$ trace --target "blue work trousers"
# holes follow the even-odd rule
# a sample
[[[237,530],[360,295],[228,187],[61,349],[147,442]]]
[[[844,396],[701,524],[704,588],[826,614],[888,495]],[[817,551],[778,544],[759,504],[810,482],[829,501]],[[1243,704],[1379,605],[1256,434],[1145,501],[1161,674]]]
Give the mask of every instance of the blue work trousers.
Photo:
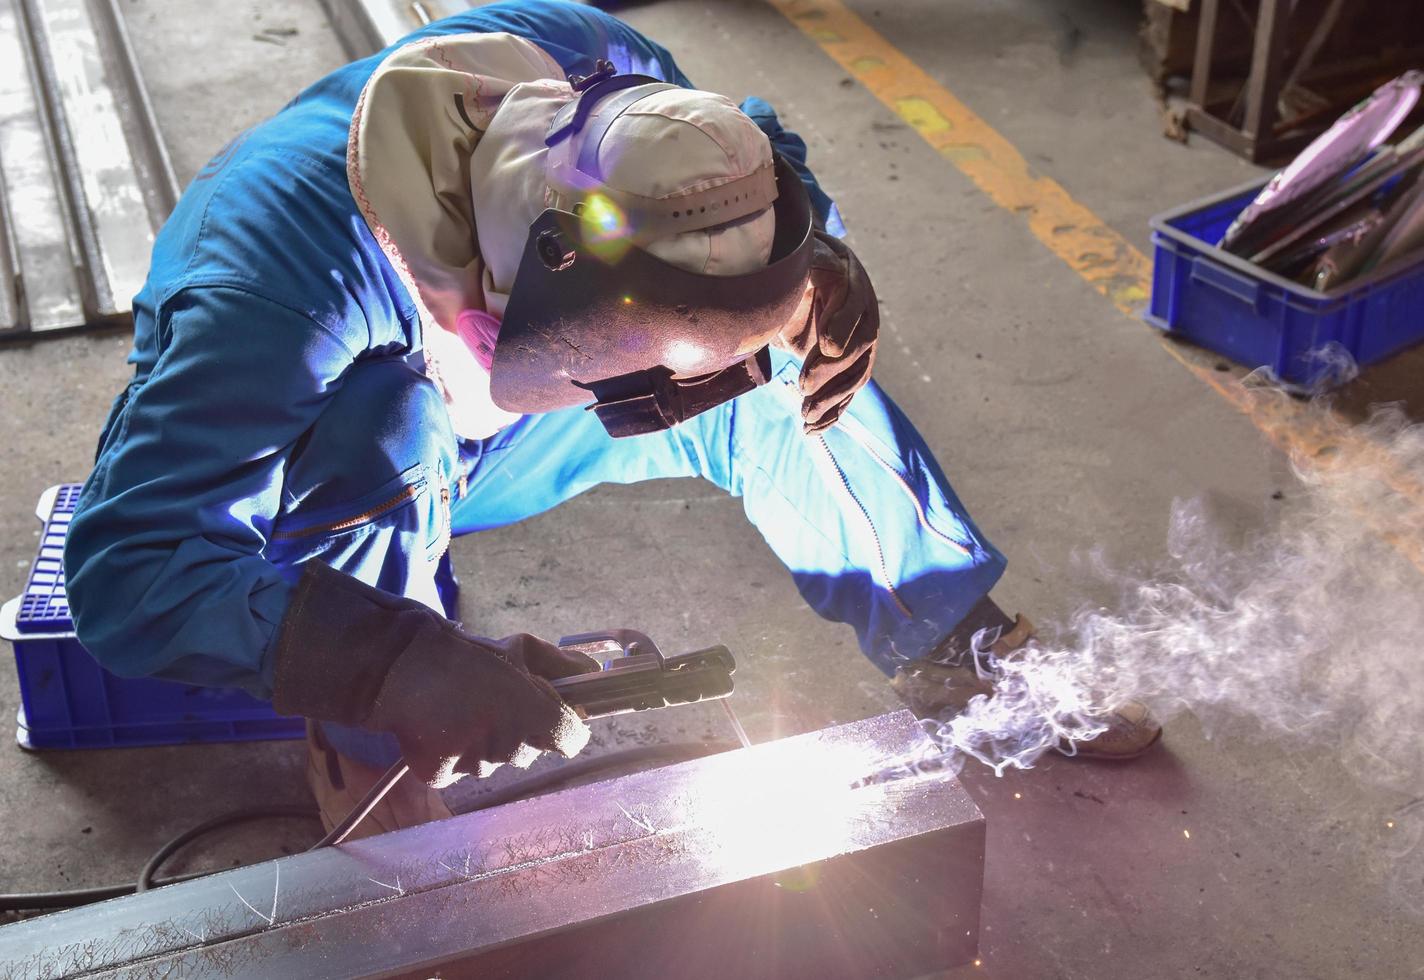
[[[672,477],[702,477],[741,499],[748,517],[792,575],[803,597],[821,616],[854,626],[863,652],[885,673],[930,651],[998,581],[1006,562],[975,527],[918,432],[873,380],[860,392],[835,428],[810,436],[801,431],[797,361],[776,351],[771,383],[665,432],[612,440],[593,413],[578,408],[525,417],[492,437],[475,443],[456,440],[434,385],[401,359],[359,363],[297,451],[286,480],[287,510],[278,521],[267,556],[281,564],[319,559],[377,587],[441,608],[441,579],[449,575],[443,560],[450,537],[506,525],[535,515],[596,485]],[[389,764],[397,754],[394,738],[328,724],[327,735],[337,750],[371,765]]]

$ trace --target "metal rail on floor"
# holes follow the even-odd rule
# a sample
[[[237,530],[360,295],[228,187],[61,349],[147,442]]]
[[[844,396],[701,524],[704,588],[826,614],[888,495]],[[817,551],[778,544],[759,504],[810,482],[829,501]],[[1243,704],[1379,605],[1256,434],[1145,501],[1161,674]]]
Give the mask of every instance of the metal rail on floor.
[[[455,0],[320,0],[339,40],[350,57],[362,58],[383,49],[401,37],[432,21],[468,8],[473,5]]]
[[[116,0],[0,0],[0,339],[29,338],[58,332],[122,325],[130,321],[131,299],[145,277],[154,235],[177,201],[178,185]]]
[[[362,58],[383,49],[402,37],[433,21],[482,5],[461,0],[320,0],[339,40],[350,57]]]

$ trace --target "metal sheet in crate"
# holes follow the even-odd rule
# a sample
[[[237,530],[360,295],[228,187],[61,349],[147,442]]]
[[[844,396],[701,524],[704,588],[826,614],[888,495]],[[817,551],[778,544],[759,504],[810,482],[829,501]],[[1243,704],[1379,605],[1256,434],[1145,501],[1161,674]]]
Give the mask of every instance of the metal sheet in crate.
[[[42,493],[35,514],[44,524],[40,545],[23,593],[0,608],[0,638],[12,641],[22,702],[18,712],[17,740],[25,749],[89,748],[302,737],[304,720],[277,714],[269,704],[240,691],[208,688],[149,678],[121,678],[103,669],[76,639],[69,613],[63,565],[64,538],[78,501],[81,484],[62,484]]]
[[[1154,248],[1152,298],[1144,317],[1153,326],[1227,356],[1249,368],[1264,368],[1286,388],[1310,394],[1333,387],[1350,377],[1339,354],[1343,353],[1361,367],[1378,362],[1424,339],[1424,261],[1396,263],[1323,293],[1261,268],[1214,245],[1231,221],[1255,196],[1264,182],[1254,182],[1158,215],[1151,220]]]

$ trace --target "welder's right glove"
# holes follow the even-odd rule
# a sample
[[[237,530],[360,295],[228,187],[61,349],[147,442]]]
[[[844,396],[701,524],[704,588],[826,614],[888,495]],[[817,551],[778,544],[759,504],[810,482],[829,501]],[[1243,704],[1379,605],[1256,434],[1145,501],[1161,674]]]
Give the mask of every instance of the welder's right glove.
[[[567,651],[525,633],[496,640],[475,636],[420,603],[376,589],[315,560],[307,564],[279,630],[275,648],[274,706],[280,711],[394,734],[413,773],[438,789],[465,775],[485,776],[504,763],[526,768],[542,751],[555,751],[569,758],[582,749],[589,737],[588,729],[547,680],[598,669],[597,663],[585,655]]]
[[[858,258],[843,241],[821,230],[816,231],[807,292],[807,301],[771,343],[804,359],[799,385],[802,396],[803,429],[810,434],[833,426],[872,373],[879,330],[879,305],[869,275]]]

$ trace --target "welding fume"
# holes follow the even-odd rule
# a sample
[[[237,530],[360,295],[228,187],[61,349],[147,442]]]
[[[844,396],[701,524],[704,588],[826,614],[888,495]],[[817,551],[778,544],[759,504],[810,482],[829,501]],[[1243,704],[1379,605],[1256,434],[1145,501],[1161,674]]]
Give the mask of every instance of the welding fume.
[[[931,742],[862,776],[856,785],[959,772],[971,759],[996,771],[1032,768],[1047,751],[1087,744],[1102,731],[1104,706],[1130,703],[1165,720],[1189,713],[1213,741],[1268,740],[1290,751],[1338,760],[1363,792],[1385,802],[1377,823],[1383,838],[1359,854],[1401,908],[1424,911],[1424,681],[1417,650],[1424,623],[1417,576],[1424,563],[1424,428],[1399,405],[1375,406],[1365,418],[1355,418],[1326,392],[1288,393],[1267,368],[1231,384],[1230,399],[1272,435],[1277,427],[1308,435],[1290,455],[1291,486],[1273,495],[1282,502],[1265,529],[1232,541],[1202,498],[1182,497],[1173,507],[1163,560],[1150,567],[1125,567],[1097,550],[1080,555],[1070,571],[1080,608],[1025,646],[992,632],[965,637],[971,661],[981,666],[983,694],[927,725]],[[1416,260],[1424,243],[1419,216],[1424,193],[1424,128],[1399,130],[1420,101],[1424,72],[1410,71],[1386,83],[1346,113],[1270,179],[1227,229],[1219,246],[1262,267],[1323,291],[1370,273],[1386,273]],[[1334,343],[1312,352],[1326,383],[1345,383],[1359,372],[1351,355]],[[1106,601],[1082,601],[1091,590]]]

